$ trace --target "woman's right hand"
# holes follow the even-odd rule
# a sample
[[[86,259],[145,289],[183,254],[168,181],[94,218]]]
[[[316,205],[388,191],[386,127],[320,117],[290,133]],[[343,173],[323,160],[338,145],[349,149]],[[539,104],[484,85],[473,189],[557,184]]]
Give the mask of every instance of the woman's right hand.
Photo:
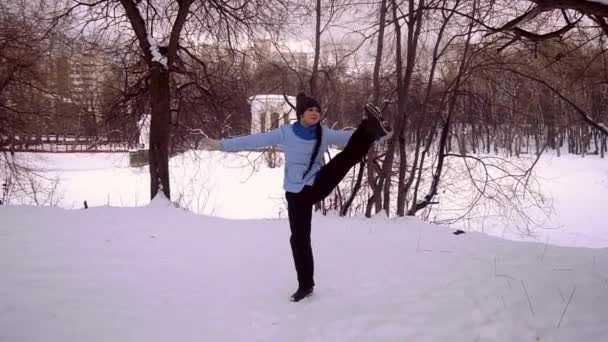
[[[201,142],[203,151],[204,150],[213,151],[217,151],[222,149],[222,145],[220,140],[213,139],[209,138],[203,138]]]

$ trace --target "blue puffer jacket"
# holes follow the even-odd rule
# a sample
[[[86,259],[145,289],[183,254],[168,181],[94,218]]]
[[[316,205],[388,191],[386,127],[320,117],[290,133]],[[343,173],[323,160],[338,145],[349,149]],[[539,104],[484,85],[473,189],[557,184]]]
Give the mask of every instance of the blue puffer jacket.
[[[301,191],[305,185],[312,185],[321,167],[321,161],[324,154],[327,150],[329,146],[345,146],[354,131],[335,130],[322,126],[323,131],[322,142],[316,159],[310,171],[304,179],[302,177],[308,166],[316,141],[302,138],[295,133],[293,125],[289,124],[285,124],[280,127],[264,133],[254,134],[246,136],[231,138],[221,140],[222,151],[237,151],[257,148],[275,145],[280,145],[284,151],[285,159],[284,179],[283,186],[284,190],[290,192],[297,193]]]

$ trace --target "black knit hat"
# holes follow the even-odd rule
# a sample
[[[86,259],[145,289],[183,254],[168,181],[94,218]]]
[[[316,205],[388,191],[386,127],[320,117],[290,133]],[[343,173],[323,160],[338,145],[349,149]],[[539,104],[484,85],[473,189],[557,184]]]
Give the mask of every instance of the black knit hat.
[[[321,108],[318,102],[318,101],[313,98],[309,97],[304,93],[299,93],[296,97],[296,114],[298,119],[299,119],[306,109],[314,107],[318,108],[320,110]]]

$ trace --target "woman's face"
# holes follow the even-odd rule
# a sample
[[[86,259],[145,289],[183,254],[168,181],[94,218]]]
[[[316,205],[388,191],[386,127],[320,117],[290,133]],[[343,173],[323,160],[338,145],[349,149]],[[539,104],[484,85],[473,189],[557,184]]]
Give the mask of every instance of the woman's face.
[[[307,109],[306,109],[300,118],[300,123],[304,126],[311,126],[316,124],[319,123],[320,119],[320,109],[316,107],[312,107]]]

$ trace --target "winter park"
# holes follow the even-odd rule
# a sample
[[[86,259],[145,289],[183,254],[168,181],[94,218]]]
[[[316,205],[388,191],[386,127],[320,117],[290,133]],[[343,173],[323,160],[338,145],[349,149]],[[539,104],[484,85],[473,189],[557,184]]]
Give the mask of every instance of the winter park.
[[[549,341],[608,342],[608,0],[207,0],[2,0],[0,8],[0,342],[211,341]]]

